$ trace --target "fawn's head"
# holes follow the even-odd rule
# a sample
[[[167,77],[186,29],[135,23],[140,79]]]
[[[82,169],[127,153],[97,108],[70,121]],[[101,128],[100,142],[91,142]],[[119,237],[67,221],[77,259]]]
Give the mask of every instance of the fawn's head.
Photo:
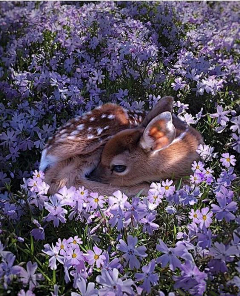
[[[104,146],[100,161],[97,166],[87,177],[91,180],[113,185],[126,186],[130,186],[144,182],[158,181],[163,178],[178,178],[188,175],[191,171],[191,165],[194,160],[198,159],[198,155],[196,152],[197,147],[202,141],[201,135],[194,129],[190,127],[172,114],[173,100],[171,97],[164,97],[145,118],[141,124],[137,127],[123,130],[114,135]]]

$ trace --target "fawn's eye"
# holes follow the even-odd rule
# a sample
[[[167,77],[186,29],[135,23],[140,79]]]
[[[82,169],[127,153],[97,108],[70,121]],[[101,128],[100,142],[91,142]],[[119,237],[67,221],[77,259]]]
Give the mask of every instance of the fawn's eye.
[[[125,171],[127,167],[124,165],[113,165],[112,167],[112,171],[119,173],[121,173]]]

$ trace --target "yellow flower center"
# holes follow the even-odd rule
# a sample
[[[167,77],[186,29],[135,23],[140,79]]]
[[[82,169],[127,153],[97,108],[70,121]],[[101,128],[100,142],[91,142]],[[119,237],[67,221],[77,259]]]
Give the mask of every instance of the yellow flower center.
[[[73,253],[72,256],[72,258],[76,258],[77,257],[76,253]]]
[[[77,244],[77,241],[75,240],[74,239],[73,244]]]
[[[156,194],[155,196],[152,197],[156,200],[157,198]]]
[[[230,162],[230,158],[226,158],[227,162]]]
[[[196,213],[192,216],[195,218],[197,218],[197,214]]]
[[[196,169],[199,169],[199,166],[197,164]]]
[[[40,177],[40,174],[38,172],[37,177]]]
[[[98,203],[99,199],[97,198],[95,198],[94,201],[96,203]]]
[[[165,186],[165,189],[168,190],[169,188],[169,186]]]
[[[84,195],[84,191],[80,191],[82,192],[79,194]]]
[[[204,221],[208,218],[207,217],[206,215],[203,215],[203,219]]]
[[[64,245],[62,244],[61,243],[60,249],[64,249]]]
[[[96,261],[99,257],[100,256],[95,254],[94,257],[94,258]]]

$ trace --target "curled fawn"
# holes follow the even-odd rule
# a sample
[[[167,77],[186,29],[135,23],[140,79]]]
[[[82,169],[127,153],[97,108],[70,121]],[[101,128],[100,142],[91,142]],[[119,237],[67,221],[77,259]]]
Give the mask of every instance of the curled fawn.
[[[49,140],[42,154],[40,169],[45,172],[45,180],[50,186],[50,193],[54,193],[63,186],[83,186],[89,190],[108,195],[119,189],[130,196],[136,194],[142,190],[146,194],[151,182],[169,178],[177,179],[190,174],[192,161],[199,159],[196,149],[203,141],[199,132],[182,121],[172,113],[173,97],[164,97],[158,103],[148,114],[130,112],[115,104],[106,104],[87,113],[81,117],[77,117],[71,120],[57,131],[53,138]]]

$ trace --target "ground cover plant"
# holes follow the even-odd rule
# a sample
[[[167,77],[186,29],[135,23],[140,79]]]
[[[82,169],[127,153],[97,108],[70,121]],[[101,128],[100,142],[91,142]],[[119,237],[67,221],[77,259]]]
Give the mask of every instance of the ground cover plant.
[[[154,295],[219,295],[223,296],[240,295],[240,219],[239,182],[240,124],[239,95],[240,83],[239,44],[239,2],[101,2],[97,3],[21,2],[0,2],[0,11],[0,201],[0,295],[7,295]],[[152,184],[147,196],[138,195],[131,199],[118,190],[110,196],[101,196],[84,188],[62,188],[57,194],[50,196],[42,172],[38,171],[40,155],[46,141],[66,120],[107,102],[114,102],[132,110],[150,110],[164,95],[172,95],[175,99],[175,112],[184,120],[202,132],[205,142],[198,150],[202,160],[191,165],[193,171],[187,183],[182,179],[176,185],[170,180],[161,180]]]

